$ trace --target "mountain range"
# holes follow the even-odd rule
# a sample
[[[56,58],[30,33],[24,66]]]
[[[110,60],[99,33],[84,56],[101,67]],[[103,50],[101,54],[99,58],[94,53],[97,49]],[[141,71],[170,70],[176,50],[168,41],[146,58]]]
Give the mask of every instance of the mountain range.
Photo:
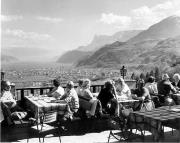
[[[77,66],[98,67],[116,67],[123,64],[128,65],[134,66],[141,65],[156,66],[154,65],[160,66],[169,67],[173,65],[175,63],[179,63],[180,61],[180,17],[176,16],[171,16],[153,25],[146,30],[143,31],[138,34],[127,41],[125,42],[118,42],[118,41],[108,45],[103,46],[103,47],[96,51],[90,56],[82,60],[77,63]]]
[[[5,55],[1,55],[1,62],[4,63],[15,62],[19,61],[19,59],[13,56]]]
[[[128,40],[136,35],[142,31],[143,30],[131,30],[129,31],[121,31],[116,33],[111,36],[103,35],[102,35],[97,36],[96,34],[91,42],[91,43],[86,46],[81,46],[74,50],[70,51],[69,51],[65,53],[59,58],[58,58],[57,62],[62,63],[75,63],[75,65],[78,61],[90,56],[92,54],[103,46],[107,44],[110,44],[116,41],[120,41],[123,42]]]

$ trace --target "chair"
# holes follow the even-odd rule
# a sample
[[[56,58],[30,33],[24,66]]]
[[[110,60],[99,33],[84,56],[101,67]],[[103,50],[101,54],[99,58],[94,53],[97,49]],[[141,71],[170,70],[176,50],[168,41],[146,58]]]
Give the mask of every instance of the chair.
[[[41,138],[40,136],[48,132],[49,131],[56,130],[57,128],[60,143],[61,143],[60,133],[59,129],[59,125],[57,121],[57,111],[52,111],[48,112],[44,112],[40,115],[39,120],[38,122],[36,119],[32,118],[29,120],[31,121],[31,125],[35,125],[30,127],[32,128],[30,129],[35,129],[37,132],[38,130],[39,142],[41,142]],[[44,141],[45,135],[44,137],[43,135],[43,143]],[[28,137],[27,142],[29,142],[29,138]]]
[[[1,107],[4,118],[5,122],[6,120],[7,125],[11,125],[14,124],[14,121],[18,121],[22,124],[23,123],[23,119],[25,119],[27,115],[27,112],[21,111],[19,111],[11,112],[9,108],[5,103],[1,102]]]

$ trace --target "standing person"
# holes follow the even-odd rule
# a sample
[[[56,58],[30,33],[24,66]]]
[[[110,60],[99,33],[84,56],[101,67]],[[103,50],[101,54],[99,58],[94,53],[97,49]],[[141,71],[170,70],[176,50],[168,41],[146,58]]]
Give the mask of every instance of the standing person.
[[[106,82],[105,83],[103,90],[102,88],[97,98],[100,100],[102,107],[102,108],[105,113],[110,113],[108,114],[113,115],[118,116],[119,114],[119,108],[118,104],[119,106],[117,99],[115,91],[116,90],[114,86],[113,81],[110,80]]]
[[[60,98],[63,94],[64,96],[65,91],[64,93],[64,88],[60,86],[60,79],[54,79],[53,82],[54,88],[52,89],[53,90],[46,94],[49,96],[55,97],[56,98]]]
[[[126,99],[131,98],[131,91],[128,86],[125,82],[124,79],[120,78],[119,79],[115,81],[115,85],[117,93],[117,96],[119,97],[128,98]]]
[[[170,104],[174,105],[174,101],[172,99],[170,95],[170,92],[176,93],[177,92],[173,85],[171,83],[169,79],[169,78],[168,74],[163,74],[162,79],[157,85],[158,91],[160,102],[161,102],[165,105],[169,105]]]
[[[64,95],[60,97],[60,102],[68,103],[67,104],[67,110],[63,116],[63,119],[64,121],[68,119],[73,119],[74,112],[75,114],[78,111],[79,107],[79,99],[75,89],[74,88],[74,83],[71,81],[69,81],[66,86],[66,91]]]

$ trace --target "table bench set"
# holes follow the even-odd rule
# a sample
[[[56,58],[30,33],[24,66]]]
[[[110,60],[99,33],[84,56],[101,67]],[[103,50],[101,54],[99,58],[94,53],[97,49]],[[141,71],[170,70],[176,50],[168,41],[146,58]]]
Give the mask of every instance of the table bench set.
[[[170,106],[163,106],[155,109],[151,111],[131,111],[129,114],[128,112],[129,116],[128,122],[134,122],[135,124],[135,128],[139,129],[138,124],[140,123],[144,127],[146,128],[141,128],[142,130],[146,130],[150,131],[153,135],[154,139],[154,141],[159,141],[163,140],[163,128],[164,126],[168,126],[179,130],[180,133],[180,106],[180,105]],[[64,103],[56,103],[55,99],[44,96],[35,97],[33,96],[26,96],[25,99],[26,104],[26,108],[31,110],[34,113],[36,121],[39,122],[40,115],[46,112],[54,111],[58,112],[62,112],[62,114],[63,114],[66,108],[66,104]],[[119,99],[118,102],[126,106],[127,104],[131,109],[134,105],[134,103],[139,102],[138,100],[130,99]],[[112,136],[119,140],[123,139],[121,137],[121,139],[114,134],[112,129],[110,132],[108,140],[108,143],[111,136]],[[126,129],[119,127],[120,130],[128,130],[128,128],[126,125]],[[179,126],[174,126],[175,121]],[[180,95],[175,95],[178,96]]]

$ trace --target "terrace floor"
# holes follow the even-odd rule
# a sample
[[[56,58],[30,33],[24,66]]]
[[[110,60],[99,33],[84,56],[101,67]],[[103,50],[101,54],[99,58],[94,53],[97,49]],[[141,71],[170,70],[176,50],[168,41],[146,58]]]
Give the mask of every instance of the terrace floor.
[[[61,142],[64,143],[106,143],[108,140],[109,133],[109,129],[108,128],[104,128],[98,127],[99,129],[93,127],[97,126],[97,121],[95,124],[91,124],[93,128],[89,129],[88,128],[81,130],[73,130],[73,129],[65,132],[61,132]],[[27,138],[30,137],[29,143],[34,143],[39,142],[37,134],[31,134],[29,137],[28,127],[27,125],[23,125],[17,124],[17,125],[9,127],[1,126],[1,142],[27,142]],[[174,131],[172,135],[172,129],[167,127],[165,127],[165,137],[164,142],[178,142],[179,136],[179,134],[177,130],[174,130]],[[46,136],[45,141],[45,142],[50,143],[60,142],[59,141],[59,139],[57,135],[54,135],[50,134]],[[153,142],[153,138],[151,133],[150,132],[146,132],[146,135],[144,139],[144,142]],[[138,131],[136,135],[132,135],[134,136],[132,140],[127,142],[143,142],[142,138],[138,135]],[[111,143],[115,143],[119,141],[115,140],[113,137],[109,139]],[[118,130],[114,130],[114,132],[119,132]],[[102,125],[106,122],[102,123],[101,121]],[[126,142],[128,141],[124,141],[122,142]]]

